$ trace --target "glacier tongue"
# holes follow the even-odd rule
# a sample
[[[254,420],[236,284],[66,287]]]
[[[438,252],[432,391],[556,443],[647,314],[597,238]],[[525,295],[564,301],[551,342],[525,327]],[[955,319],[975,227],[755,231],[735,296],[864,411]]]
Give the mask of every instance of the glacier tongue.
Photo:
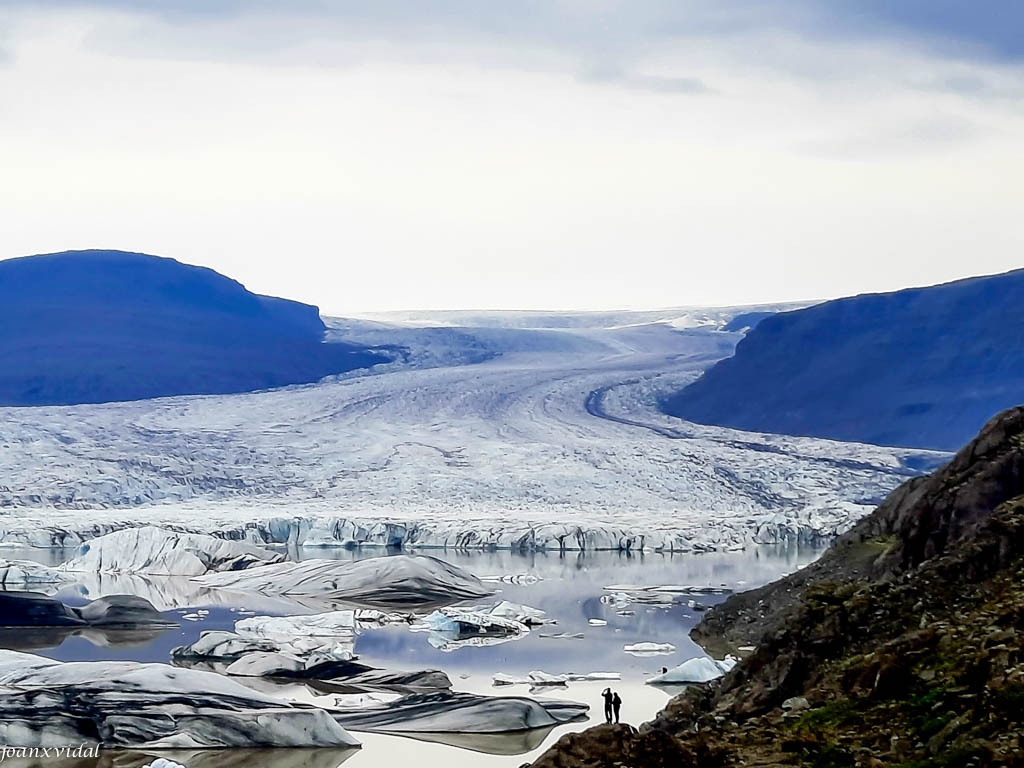
[[[729,354],[740,335],[720,330],[730,311],[689,312],[681,325],[668,315],[615,316],[616,327],[597,327],[594,319],[574,314],[557,330],[516,326],[512,317],[491,328],[439,329],[352,323],[334,326],[340,334],[400,333],[410,349],[409,364],[384,366],[379,371],[266,392],[64,407],[0,409],[0,541],[48,547],[72,547],[117,530],[147,524],[253,543],[577,551],[602,549],[691,552],[784,541],[821,544],[844,531],[905,478],[946,458],[938,453],[735,431],[685,422],[660,413],[658,398],[694,379],[707,365]]]

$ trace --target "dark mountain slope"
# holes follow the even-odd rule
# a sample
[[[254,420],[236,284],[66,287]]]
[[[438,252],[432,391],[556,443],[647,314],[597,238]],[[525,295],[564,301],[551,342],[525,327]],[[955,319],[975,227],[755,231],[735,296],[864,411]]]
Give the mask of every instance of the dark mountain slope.
[[[688,690],[638,732],[603,726],[562,740],[534,764],[541,768],[629,764],[643,754],[646,766],[796,765],[841,768],[864,767],[1024,766],[1024,407],[1000,413],[950,464],[927,477],[909,480],[814,565],[761,589],[734,596],[709,612],[692,636],[707,647],[756,646],[722,681]]]
[[[306,382],[383,361],[387,356],[362,346],[322,343],[325,329],[315,306],[250,293],[240,284],[209,269],[185,265],[171,259],[127,252],[94,250],[51,254],[0,261],[0,405],[67,404],[141,399],[168,395],[240,392]]]
[[[815,436],[877,444],[953,450],[972,437],[991,414],[1024,401],[1024,269],[1000,275],[969,279],[938,286],[846,298],[762,319],[738,345],[734,356],[713,366],[703,377],[662,403],[666,413],[697,422],[765,432]]]

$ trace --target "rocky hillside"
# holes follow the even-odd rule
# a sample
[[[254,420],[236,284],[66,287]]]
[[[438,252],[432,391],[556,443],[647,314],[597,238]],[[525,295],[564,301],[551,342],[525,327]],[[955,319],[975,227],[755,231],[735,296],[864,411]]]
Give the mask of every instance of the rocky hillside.
[[[563,738],[533,765],[543,768],[622,765],[667,766],[797,765],[830,768],[885,765],[921,768],[1024,765],[1024,407],[997,415],[948,465],[929,476],[908,481],[815,564],[765,588],[735,596],[709,613],[693,634],[701,644],[722,650],[752,645],[756,648],[721,681],[683,693],[641,731],[604,726]]]
[[[822,437],[884,445],[955,450],[972,437],[993,413],[1024,402],[1024,336],[1019,332],[1024,319],[1024,269],[1004,274],[970,279],[937,286],[846,298],[763,318],[736,347],[735,355],[710,368],[701,379],[663,401],[665,412],[696,422],[765,432]]]
[[[72,404],[130,400],[180,394],[210,394],[240,392],[315,381],[323,377],[387,360],[379,351],[344,343],[324,344],[325,327],[315,306],[251,293],[240,284],[209,269],[185,265],[174,260],[135,253],[93,250],[42,255],[0,261],[0,304],[4,308],[0,330],[0,405]]]

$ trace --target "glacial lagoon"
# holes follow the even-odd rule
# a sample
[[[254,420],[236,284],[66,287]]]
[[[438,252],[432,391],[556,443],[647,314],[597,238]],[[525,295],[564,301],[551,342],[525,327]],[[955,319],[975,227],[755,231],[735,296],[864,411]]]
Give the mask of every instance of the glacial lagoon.
[[[538,730],[501,735],[441,734],[412,737],[353,732],[363,745],[362,750],[216,750],[160,753],[106,752],[100,758],[44,762],[64,768],[139,768],[160,755],[192,768],[230,768],[250,765],[265,768],[323,768],[398,765],[407,760],[421,766],[519,766],[537,757],[564,732],[581,729],[603,719],[601,691],[609,685],[623,696],[622,721],[638,725],[652,717],[679,689],[645,685],[645,679],[703,653],[687,636],[702,614],[700,608],[722,601],[728,592],[750,589],[806,565],[821,553],[814,548],[771,546],[738,551],[695,554],[541,553],[425,551],[492,581],[499,593],[476,604],[506,600],[541,609],[558,623],[536,628],[525,636],[493,644],[434,647],[427,633],[413,632],[403,625],[360,630],[354,649],[362,663],[394,669],[437,668],[447,673],[455,690],[481,694],[547,697],[589,704],[590,719]],[[131,583],[180,625],[164,632],[0,630],[0,647],[26,651],[63,661],[114,660],[168,662],[172,648],[192,644],[204,630],[231,630],[237,620],[254,614],[287,615],[314,611],[282,599],[196,590],[185,578],[132,577]],[[537,669],[550,674],[620,672],[619,682],[589,681],[532,690],[526,685],[494,686],[491,677],[499,672],[518,679]],[[694,587],[694,592],[670,592],[672,604],[615,603],[611,587]],[[300,683],[281,684],[258,678],[239,681],[292,700],[333,704],[333,697]],[[57,595],[72,606],[125,587],[122,581],[84,578],[81,583],[62,588]],[[379,549],[304,548],[286,552],[293,559],[326,558],[354,560],[387,554]],[[4,547],[3,556],[55,565],[73,556],[74,551]],[[671,643],[675,651],[656,655],[633,655],[623,648],[638,643]],[[45,763],[8,758],[4,764],[24,768]]]

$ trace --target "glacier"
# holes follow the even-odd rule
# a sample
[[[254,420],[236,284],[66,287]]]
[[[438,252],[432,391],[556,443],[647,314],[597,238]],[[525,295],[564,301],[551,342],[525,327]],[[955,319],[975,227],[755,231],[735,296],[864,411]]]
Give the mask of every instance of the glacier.
[[[43,547],[73,547],[110,532],[150,525],[252,544],[576,551],[599,550],[687,552],[736,549],[759,543],[824,544],[846,530],[901,481],[946,460],[948,454],[741,431],[693,424],[661,413],[658,399],[692,381],[709,365],[730,354],[743,332],[728,330],[731,318],[770,308],[683,309],[647,313],[421,313],[326,321],[330,338],[360,344],[390,343],[405,348],[401,360],[309,384],[246,394],[177,397],[95,405],[0,408],[0,542]]]

